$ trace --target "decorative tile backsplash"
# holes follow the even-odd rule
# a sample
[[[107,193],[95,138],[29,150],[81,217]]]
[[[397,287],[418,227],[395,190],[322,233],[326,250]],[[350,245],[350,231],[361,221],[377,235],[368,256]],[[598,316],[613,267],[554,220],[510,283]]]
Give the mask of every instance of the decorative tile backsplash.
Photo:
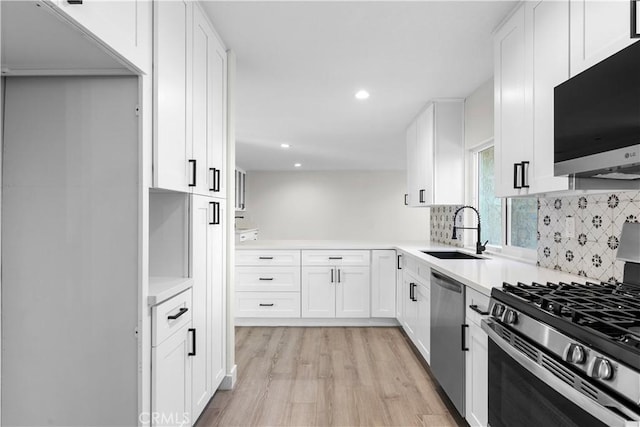
[[[456,239],[452,239],[454,214],[462,205],[440,205],[430,207],[430,234],[431,242],[446,244],[459,247],[463,247],[463,232],[466,230],[456,230]],[[462,211],[456,218],[456,225],[462,228],[464,216]]]
[[[640,218],[640,191],[612,193],[569,197],[543,198],[538,199],[538,266],[550,268],[605,281],[613,282],[622,280],[624,262],[615,260],[623,223],[627,221],[636,223]],[[574,237],[567,237],[567,217],[572,217],[575,223]]]

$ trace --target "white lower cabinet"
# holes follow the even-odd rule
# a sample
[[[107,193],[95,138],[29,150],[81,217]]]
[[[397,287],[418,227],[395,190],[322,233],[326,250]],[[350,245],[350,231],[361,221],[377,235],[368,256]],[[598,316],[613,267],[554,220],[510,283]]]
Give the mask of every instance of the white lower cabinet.
[[[191,328],[192,314],[192,292],[188,290],[152,308],[152,319],[154,330],[152,349],[152,396],[150,421],[152,426],[192,425],[191,405],[192,379],[193,328]]]
[[[430,363],[430,285],[428,282],[418,281],[414,289],[414,298],[417,309],[415,330],[416,336],[416,344],[419,350],[427,362]]]
[[[396,317],[396,284],[397,258],[395,250],[371,250],[371,317],[386,317],[391,318]]]
[[[302,317],[313,318],[365,318],[370,317],[369,297],[370,285],[370,274],[369,267],[355,266],[342,266],[338,267],[330,266],[302,266]]]
[[[480,322],[484,315],[480,313],[488,311],[489,297],[481,294],[468,287],[466,287],[466,323],[468,327],[467,349],[465,364],[465,414],[467,422],[473,427],[487,426],[488,422],[488,335],[481,329]]]

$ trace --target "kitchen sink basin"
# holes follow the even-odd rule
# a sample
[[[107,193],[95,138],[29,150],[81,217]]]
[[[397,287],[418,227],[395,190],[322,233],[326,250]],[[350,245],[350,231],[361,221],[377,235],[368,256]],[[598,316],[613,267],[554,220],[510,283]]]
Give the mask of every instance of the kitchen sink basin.
[[[481,257],[469,254],[464,252],[458,251],[420,251],[426,254],[440,259],[455,259],[459,260],[474,259],[484,259]]]

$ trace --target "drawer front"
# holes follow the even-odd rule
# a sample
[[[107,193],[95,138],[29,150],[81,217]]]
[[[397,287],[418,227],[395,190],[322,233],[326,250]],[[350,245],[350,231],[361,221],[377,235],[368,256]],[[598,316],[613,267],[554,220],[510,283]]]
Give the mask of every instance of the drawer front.
[[[466,302],[465,307],[466,313],[466,317],[469,321],[474,323],[480,326],[480,322],[485,316],[470,308],[471,305],[476,305],[479,310],[485,312],[488,310],[490,299],[490,297],[483,294],[467,286],[465,291],[466,293]]]
[[[431,274],[431,268],[426,264],[419,262],[417,262],[417,270],[418,276],[426,282],[428,283],[430,282]]]
[[[300,267],[261,267],[241,266],[236,268],[236,278],[235,291],[277,291],[300,292]]]
[[[300,265],[300,251],[296,250],[236,250],[236,265],[241,266],[295,266]]]
[[[296,318],[300,317],[300,292],[236,292],[236,317],[263,317],[286,318]]]
[[[152,307],[152,345],[157,346],[178,331],[191,324],[192,314],[192,291],[189,289],[157,305]]]
[[[418,263],[415,259],[410,256],[404,256],[403,259],[403,269],[408,270],[408,271],[413,273],[413,274],[417,275],[418,271]]]
[[[302,252],[303,266],[370,266],[370,251],[366,250],[308,250]]]

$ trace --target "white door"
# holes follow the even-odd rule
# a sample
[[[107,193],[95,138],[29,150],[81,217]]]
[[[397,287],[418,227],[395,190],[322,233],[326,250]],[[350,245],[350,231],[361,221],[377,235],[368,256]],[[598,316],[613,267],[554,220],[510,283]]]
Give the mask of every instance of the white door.
[[[570,74],[574,76],[638,40],[630,38],[630,8],[629,1],[619,0],[571,0],[570,7],[570,26],[571,30],[570,43],[570,53],[571,57]]]
[[[417,283],[414,292],[417,306],[416,325],[415,327],[417,340],[415,343],[421,353],[427,362],[430,363],[430,290],[429,286],[422,283]]]
[[[569,189],[569,182],[567,177],[554,177],[554,87],[569,79],[569,54],[567,47],[569,40],[569,0],[545,0],[534,3],[526,3],[531,21],[531,45],[529,49],[530,61],[534,70],[530,75],[532,91],[532,111],[530,115],[533,121],[533,160],[530,168],[532,193],[542,193]]]
[[[161,422],[152,422],[153,427],[162,425],[173,426],[183,423],[188,426],[192,425],[191,410],[191,361],[188,355],[190,348],[190,335],[187,328],[183,328],[158,346],[152,349],[153,380],[151,409],[153,414],[158,414],[155,419]]]
[[[213,220],[213,210],[210,204],[212,200],[202,196],[192,195],[191,214],[191,257],[190,274],[193,280],[192,294],[193,298],[193,306],[192,323],[195,330],[195,355],[191,357],[192,361],[192,417],[196,420],[212,396],[212,344],[211,340],[212,330],[212,284],[208,269],[213,252],[211,234],[209,230],[210,224]]]
[[[359,266],[336,267],[336,284],[335,315],[339,318],[366,318],[370,317],[370,268]]]
[[[225,49],[215,35],[210,39],[209,56],[209,64],[210,76],[209,99],[210,139],[207,158],[209,183],[208,187],[210,194],[219,197],[226,197],[226,170],[227,166],[226,159],[227,121],[227,58]]]
[[[500,29],[494,37],[494,88],[495,152],[496,164],[495,168],[496,190],[496,196],[500,197],[527,194],[527,190],[514,188],[521,185],[520,181],[515,186],[514,179],[522,175],[522,162],[531,161],[531,154],[530,125],[527,113],[527,102],[530,102],[530,94],[527,88],[527,65],[525,37],[525,7],[520,7]]]
[[[435,128],[434,130],[435,108],[434,104],[430,104],[417,118],[417,151],[416,155],[417,163],[417,191],[418,205],[424,206],[433,203],[434,190],[433,185],[434,146]]]
[[[371,277],[371,316],[391,318],[396,317],[396,283],[397,259],[395,250],[372,250]]]
[[[404,275],[404,285],[403,283],[404,295],[403,297],[404,301],[403,326],[408,336],[413,340],[415,340],[416,328],[418,309],[415,299],[415,289],[417,286],[417,280],[412,277],[412,275],[405,272]]]
[[[334,267],[312,267],[302,267],[302,288],[301,292],[302,304],[302,317],[313,318],[331,318],[335,317],[336,311],[335,303],[336,293],[336,285],[337,275]]]
[[[488,338],[485,332],[475,323],[468,320],[468,346],[469,350],[466,355],[466,395],[465,416],[470,426],[475,427],[487,426],[488,422]]]
[[[192,3],[183,1],[154,1],[154,94],[154,147],[153,154],[154,186],[161,188],[185,192],[190,191],[188,185],[191,180],[192,165],[188,161],[191,155],[191,141],[186,132],[192,127],[187,125],[187,107],[191,96],[187,89],[190,84],[191,37],[189,33]]]
[[[226,286],[225,278],[226,262],[225,224],[226,206],[226,201],[219,199],[209,200],[215,204],[210,205],[212,222],[209,226],[208,237],[210,241],[211,252],[207,268],[211,284],[211,358],[212,394],[218,388],[224,377],[226,369],[225,363],[226,359]]]
[[[418,170],[417,147],[417,122],[413,121],[406,131],[406,142],[407,164],[407,204],[410,206],[415,206],[419,205],[418,200],[418,183],[419,177]]]
[[[398,264],[396,272],[396,317],[400,324],[403,325],[404,313],[404,301],[405,297],[404,286],[404,274],[405,254],[397,254],[397,262]]]

